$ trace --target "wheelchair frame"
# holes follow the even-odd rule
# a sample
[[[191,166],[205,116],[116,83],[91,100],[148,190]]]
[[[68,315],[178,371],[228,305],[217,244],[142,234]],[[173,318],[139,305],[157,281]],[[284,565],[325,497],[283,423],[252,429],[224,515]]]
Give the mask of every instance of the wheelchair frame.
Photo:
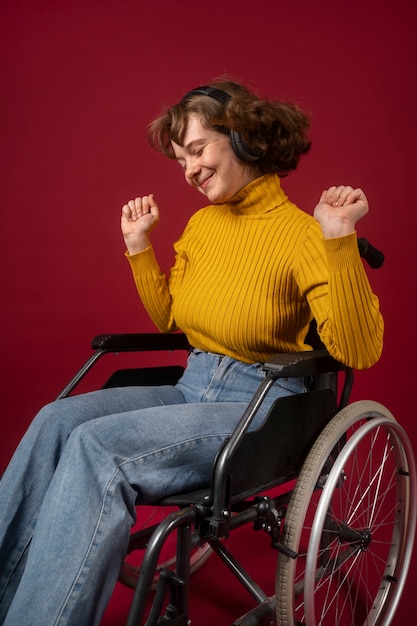
[[[189,624],[189,590],[193,550],[200,550],[197,566],[208,556],[206,545],[222,560],[257,604],[252,610],[236,619],[232,626],[297,625],[344,626],[362,624],[385,626],[391,623],[403,589],[411,557],[417,517],[417,493],[416,466],[410,442],[405,432],[385,407],[372,401],[348,403],[353,381],[353,372],[319,349],[307,352],[277,355],[264,365],[266,375],[231,436],[220,449],[213,466],[211,485],[196,492],[168,497],[155,504],[159,507],[176,507],[162,522],[132,534],[129,550],[145,549],[140,569],[132,573],[127,565],[122,581],[136,587],[126,626],[157,625],[185,626]],[[271,535],[271,547],[279,551],[275,596],[269,597],[223,544],[234,530],[248,524]],[[94,353],[58,397],[63,398],[70,394],[99,358],[108,353],[189,350],[185,335],[130,334],[126,335],[99,335],[93,341]],[[257,431],[246,432],[269,390],[278,378],[301,377],[311,380],[310,390],[304,394],[282,398],[276,401],[263,424]],[[174,366],[136,370],[146,382],[157,373],[160,384],[174,383],[180,371]],[[161,549],[175,530],[177,534],[174,566],[163,566],[156,578]],[[295,479],[295,487],[274,496],[271,491]],[[262,464],[246,463],[250,455],[264,459]],[[344,374],[344,385],[338,399],[339,372]],[[298,422],[298,430],[291,425],[295,415]],[[151,609],[147,608],[154,588]]]

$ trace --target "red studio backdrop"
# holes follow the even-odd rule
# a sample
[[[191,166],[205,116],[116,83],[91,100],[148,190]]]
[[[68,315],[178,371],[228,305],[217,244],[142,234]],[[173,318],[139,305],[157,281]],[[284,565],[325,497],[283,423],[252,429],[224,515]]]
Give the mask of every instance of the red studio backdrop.
[[[1,96],[1,284],[1,473],[36,411],[57,394],[90,353],[90,338],[101,332],[146,332],[154,330],[137,298],[119,230],[120,209],[125,200],[153,191],[161,207],[161,221],[153,239],[162,267],[168,270],[173,260],[172,245],[190,216],[204,200],[184,184],[179,167],[150,150],[145,137],[146,124],[166,105],[191,88],[221,75],[232,76],[267,96],[296,101],[311,114],[313,149],[282,185],[296,203],[310,213],[323,189],[335,183],[362,187],[368,195],[371,211],[357,229],[385,252],[385,267],[368,273],[380,300],[386,323],[385,351],[379,363],[369,371],[357,373],[353,399],[375,399],[386,405],[406,429],[417,450],[417,429],[412,411],[415,379],[416,248],[415,173],[416,47],[417,11],[413,0],[366,2],[265,0],[260,5],[251,1],[198,3],[128,0],[2,0],[0,4]],[[217,584],[219,563],[209,560],[193,581],[193,619],[195,624],[229,624],[233,619],[234,593],[224,594]],[[130,594],[118,587],[103,624],[122,625]],[[394,625],[408,623],[417,568],[414,560]],[[236,540],[252,555],[255,566],[262,547],[248,548],[245,534]]]

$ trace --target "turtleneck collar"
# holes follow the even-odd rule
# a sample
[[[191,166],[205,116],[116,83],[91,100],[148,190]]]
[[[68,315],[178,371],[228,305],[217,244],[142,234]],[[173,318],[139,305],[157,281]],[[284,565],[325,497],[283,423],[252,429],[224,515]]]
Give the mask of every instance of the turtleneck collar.
[[[254,216],[263,214],[272,210],[287,200],[287,197],[282,188],[280,182],[280,178],[275,174],[265,174],[246,185],[235,194],[224,206],[229,208],[235,214],[246,216]]]

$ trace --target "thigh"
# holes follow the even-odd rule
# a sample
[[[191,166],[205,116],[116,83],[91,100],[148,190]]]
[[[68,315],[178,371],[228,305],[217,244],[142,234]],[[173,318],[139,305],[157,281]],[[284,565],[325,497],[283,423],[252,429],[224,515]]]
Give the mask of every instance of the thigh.
[[[107,389],[89,393],[77,395],[55,401],[43,407],[36,416],[29,427],[16,450],[5,474],[13,479],[13,484],[24,476],[26,481],[39,482],[41,474],[44,478],[45,485],[49,481],[68,439],[77,428],[92,421],[98,421],[109,415],[115,415],[132,411],[137,413],[142,408],[185,402],[181,392],[174,387],[166,386],[164,387],[139,387]],[[6,483],[2,478],[2,486]]]
[[[147,408],[99,418],[79,426],[72,435],[68,443],[65,455],[74,466],[85,464],[85,458],[94,458],[94,470],[103,475],[115,475],[115,464],[122,477],[137,490],[139,502],[148,502],[176,492],[191,490],[207,484],[210,479],[213,460],[222,442],[231,434],[245,407],[244,403],[191,403]]]
[[[183,403],[185,399],[180,390],[173,386],[154,387],[125,387],[104,389],[92,392],[72,396],[55,401],[43,407],[34,421],[46,422],[50,425],[60,423],[65,430],[71,430],[84,423],[105,416],[119,414],[151,407]]]

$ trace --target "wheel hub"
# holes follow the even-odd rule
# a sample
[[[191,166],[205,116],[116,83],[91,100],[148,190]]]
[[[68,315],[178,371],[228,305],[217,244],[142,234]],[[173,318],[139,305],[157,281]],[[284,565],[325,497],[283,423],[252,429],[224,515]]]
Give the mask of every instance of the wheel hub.
[[[371,544],[372,538],[372,534],[369,528],[362,529],[358,529],[350,527],[346,524],[342,523],[339,530],[339,541],[342,543],[357,544],[357,547],[363,551],[367,550]]]

